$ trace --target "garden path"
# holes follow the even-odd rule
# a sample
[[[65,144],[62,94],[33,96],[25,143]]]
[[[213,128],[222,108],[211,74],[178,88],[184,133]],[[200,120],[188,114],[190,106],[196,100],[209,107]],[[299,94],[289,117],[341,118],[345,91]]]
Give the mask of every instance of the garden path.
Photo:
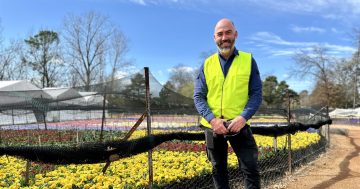
[[[268,188],[279,189],[355,189],[360,189],[360,126],[352,126],[332,125],[329,127],[333,128],[346,129],[348,134],[347,135],[333,134],[330,135],[330,148],[327,152],[311,163],[301,168],[278,183]]]

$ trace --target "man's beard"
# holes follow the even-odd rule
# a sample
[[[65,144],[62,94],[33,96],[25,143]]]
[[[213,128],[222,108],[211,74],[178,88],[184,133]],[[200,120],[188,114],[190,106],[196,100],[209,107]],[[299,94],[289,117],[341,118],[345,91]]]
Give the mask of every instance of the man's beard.
[[[221,54],[225,54],[225,55],[229,54],[232,48],[226,47],[228,48],[220,48],[218,45],[218,50],[220,53]]]
[[[235,40],[227,40],[223,41],[219,42],[221,43],[217,43],[217,46],[218,50],[220,53],[221,54],[227,55],[227,54],[231,53],[230,51],[234,48]],[[229,47],[222,48],[221,45],[225,42],[227,42],[231,44],[231,46]]]

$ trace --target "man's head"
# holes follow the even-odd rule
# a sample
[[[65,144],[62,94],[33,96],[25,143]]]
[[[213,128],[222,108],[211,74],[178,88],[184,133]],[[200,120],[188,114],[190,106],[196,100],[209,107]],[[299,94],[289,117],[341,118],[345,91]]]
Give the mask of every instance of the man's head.
[[[235,27],[232,21],[228,19],[224,18],[217,22],[215,26],[214,35],[214,40],[217,46],[219,51],[223,56],[228,57],[233,50],[235,45],[235,41],[238,35]]]

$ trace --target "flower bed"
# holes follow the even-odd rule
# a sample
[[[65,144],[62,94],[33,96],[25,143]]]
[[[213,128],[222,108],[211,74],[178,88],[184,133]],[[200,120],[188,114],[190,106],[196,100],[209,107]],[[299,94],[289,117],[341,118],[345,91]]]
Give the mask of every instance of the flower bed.
[[[148,181],[148,161],[147,153],[143,153],[138,155],[122,159],[112,163],[104,175],[101,171],[105,163],[97,164],[71,165],[63,166],[52,166],[40,164],[32,164],[30,171],[30,184],[29,188],[130,188],[146,188]],[[211,171],[211,165],[206,156],[205,147],[204,142],[195,142],[189,141],[185,142],[177,141],[173,141],[164,143],[156,148],[153,153],[153,159],[154,187],[160,187],[172,183],[180,183],[184,180],[206,176],[207,178]],[[24,177],[26,161],[11,157],[2,156],[0,159],[0,187],[13,188],[18,188],[25,185]],[[320,140],[319,134],[314,133],[300,132],[292,136],[292,150],[303,149]],[[275,156],[276,152],[273,148],[273,138],[254,135],[259,146],[260,160],[270,158]],[[22,138],[22,143],[19,139],[9,143],[13,145],[17,142],[24,144],[28,139],[29,134],[25,132],[12,133],[3,131],[1,135],[2,139],[11,139]],[[73,143],[76,133],[68,131],[64,133],[60,133],[62,141],[53,140],[47,143],[61,145],[67,139]],[[38,130],[37,136],[59,139],[59,135],[58,131],[48,131]],[[235,169],[237,166],[237,159],[230,147],[229,164],[230,169]],[[82,138],[88,137],[87,140],[92,141],[96,140],[97,133],[90,131],[81,133]],[[280,151],[286,147],[286,137],[277,137],[278,149]],[[136,131],[132,138],[136,138],[145,135],[145,131]],[[121,136],[125,133],[121,133],[112,132],[113,136],[109,136],[109,139]],[[162,131],[155,131],[156,134]],[[36,140],[32,141],[36,144]]]

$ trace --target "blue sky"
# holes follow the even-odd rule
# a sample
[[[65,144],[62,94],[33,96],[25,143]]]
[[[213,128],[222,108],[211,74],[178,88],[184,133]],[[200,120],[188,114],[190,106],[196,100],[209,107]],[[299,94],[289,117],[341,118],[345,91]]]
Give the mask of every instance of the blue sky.
[[[313,78],[298,79],[290,77],[289,69],[295,65],[292,59],[293,53],[300,49],[309,49],[313,46],[319,44],[324,46],[329,50],[329,54],[336,57],[349,57],[356,50],[350,35],[354,27],[360,27],[360,0],[354,0],[217,0],[80,0],[64,0],[60,1],[42,0],[0,0],[0,13],[1,25],[3,29],[2,36],[5,40],[26,38],[31,33],[35,33],[41,29],[61,30],[64,18],[68,13],[80,15],[88,11],[95,11],[109,17],[110,20],[120,28],[129,40],[130,49],[126,58],[133,60],[138,70],[146,66],[160,82],[165,82],[174,66],[181,64],[185,65],[189,70],[199,67],[201,62],[200,56],[201,52],[215,51],[216,47],[213,38],[214,25],[219,19],[226,17],[233,20],[238,30],[239,35],[236,44],[238,49],[252,53],[258,64],[263,79],[269,75],[276,75],[279,81],[284,80],[294,89],[299,92],[305,89],[312,91]]]

